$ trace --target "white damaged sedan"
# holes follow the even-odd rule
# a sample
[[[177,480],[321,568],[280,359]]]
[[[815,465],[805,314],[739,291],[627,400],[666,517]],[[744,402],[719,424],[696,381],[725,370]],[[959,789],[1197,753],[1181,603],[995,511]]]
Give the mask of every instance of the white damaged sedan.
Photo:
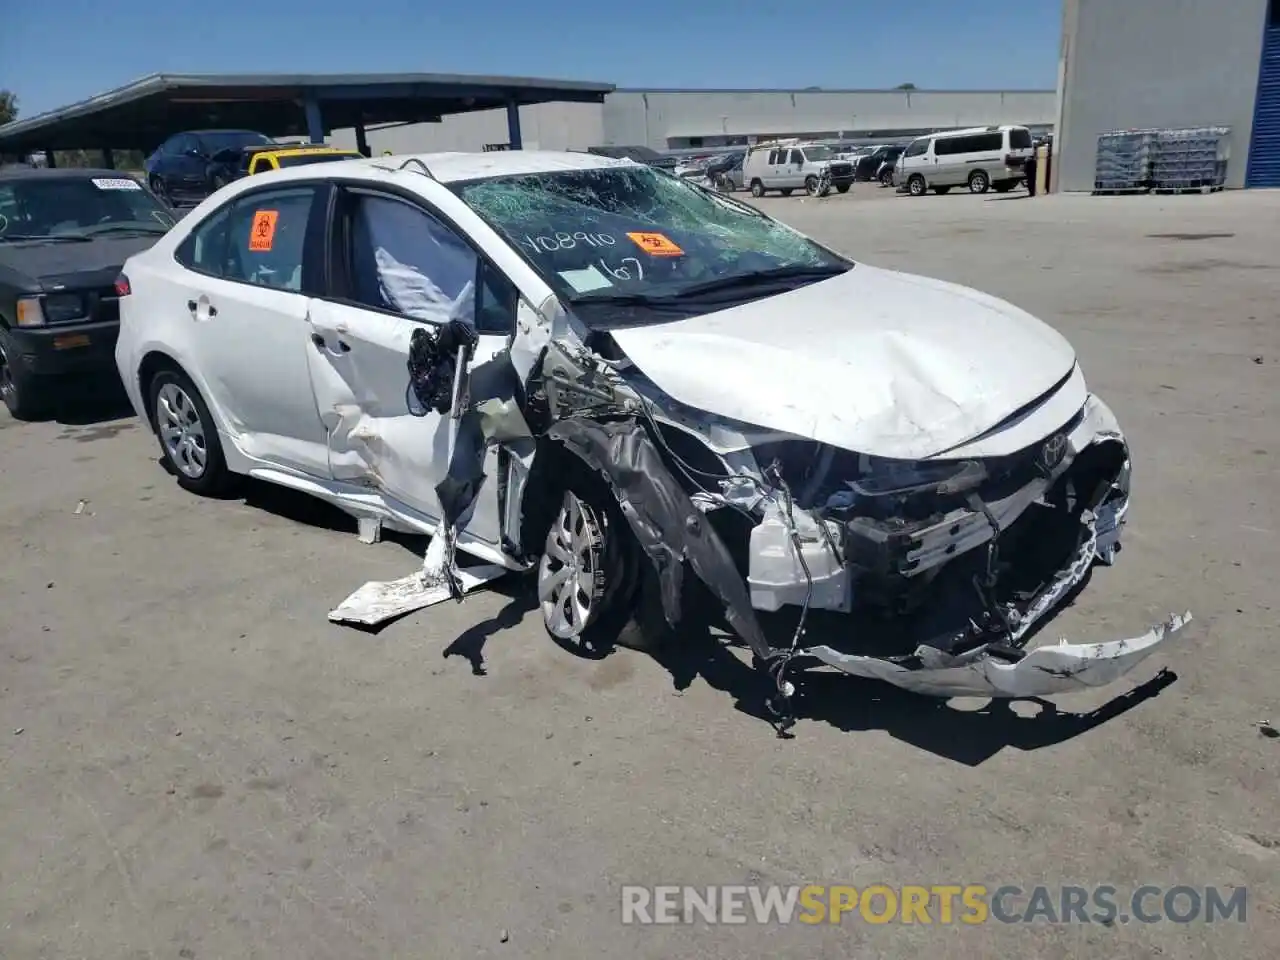
[[[136,410],[155,428],[165,460],[188,489],[209,493],[243,473],[322,497],[371,525],[434,534],[423,570],[392,584],[368,584],[330,617],[366,622],[465,592],[502,571],[532,571],[547,631],[567,644],[679,642],[690,578],[699,581],[787,701],[794,667],[820,664],[931,695],[1035,696],[1110,683],[1149,655],[1190,617],[1176,617],[1133,639],[1027,648],[1031,632],[1117,552],[1129,502],[1130,451],[1110,409],[1088,390],[1072,348],[1058,333],[1018,308],[968,288],[855,263],[749,206],[643,165],[585,154],[514,152],[391,157],[317,165],[241,180],[212,196],[124,270],[117,364]],[[804,620],[817,609],[847,616],[841,640],[809,644]],[[788,610],[800,624],[773,636],[762,613]],[[483,568],[455,566],[456,549],[488,563]]]

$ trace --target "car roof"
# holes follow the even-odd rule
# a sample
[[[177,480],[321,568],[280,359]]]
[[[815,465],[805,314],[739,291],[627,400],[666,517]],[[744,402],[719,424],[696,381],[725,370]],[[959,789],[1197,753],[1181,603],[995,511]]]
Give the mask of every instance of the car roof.
[[[16,165],[11,167],[0,167],[0,180],[77,179],[101,178],[118,179],[135,179],[117,170],[94,168],[42,168]]]
[[[420,165],[426,167],[433,180],[444,183],[532,174],[611,168],[631,168],[644,166],[628,159],[614,159],[593,154],[564,151],[520,151],[420,153],[334,161],[346,170],[361,167],[383,171],[404,170],[421,173]],[[303,178],[321,173],[327,164],[316,164],[305,167],[291,168],[290,172],[280,171],[271,175],[280,178]]]

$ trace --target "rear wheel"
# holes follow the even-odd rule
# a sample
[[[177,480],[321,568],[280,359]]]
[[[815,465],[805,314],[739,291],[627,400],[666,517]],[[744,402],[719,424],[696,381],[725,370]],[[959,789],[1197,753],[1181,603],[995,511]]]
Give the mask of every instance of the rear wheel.
[[[750,191],[753,197],[758,199],[763,197],[765,192],[763,184],[760,180],[752,180],[750,187]]]
[[[893,175],[891,171],[884,171],[879,176],[879,181],[881,185],[887,187],[893,185]]]
[[[908,182],[908,190],[911,195],[917,197],[923,196],[926,193],[927,187],[925,179],[921,176],[917,174],[912,176]]]
[[[951,188],[950,186],[938,186],[933,189],[937,195],[944,195],[948,194]]]
[[[780,190],[780,194],[784,197],[789,197],[793,194],[793,189],[789,188],[785,188]]]
[[[157,176],[153,175],[149,177],[148,184],[153,194],[164,204],[171,207],[173,206],[173,202],[162,179]]]
[[[231,480],[214,421],[205,402],[194,385],[184,373],[174,369],[163,369],[151,381],[148,391],[152,423],[162,450],[162,461],[175,475],[180,486],[199,495],[216,495],[227,489]]]
[[[1015,182],[1001,182],[993,185],[993,189],[998,193],[1008,193],[1013,187]]]
[[[990,180],[988,176],[984,171],[979,170],[971,173],[968,179],[968,187],[971,193],[976,194],[983,194],[987,192],[990,186]]]
[[[836,188],[837,192],[841,194],[847,194],[850,189],[850,184],[837,185]]]

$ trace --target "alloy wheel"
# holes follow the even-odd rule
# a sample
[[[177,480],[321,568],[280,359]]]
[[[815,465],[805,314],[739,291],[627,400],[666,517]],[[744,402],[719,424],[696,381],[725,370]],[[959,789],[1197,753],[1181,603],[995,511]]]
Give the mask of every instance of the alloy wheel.
[[[189,479],[198,480],[204,475],[208,461],[208,451],[205,428],[198,409],[186,391],[176,383],[170,382],[164,384],[158,392],[155,411],[157,428],[166,453],[173,466]]]
[[[571,492],[566,492],[562,505],[548,533],[538,571],[538,597],[547,631],[561,640],[577,640],[596,618],[604,586],[601,582],[601,558],[605,532],[594,509]]]

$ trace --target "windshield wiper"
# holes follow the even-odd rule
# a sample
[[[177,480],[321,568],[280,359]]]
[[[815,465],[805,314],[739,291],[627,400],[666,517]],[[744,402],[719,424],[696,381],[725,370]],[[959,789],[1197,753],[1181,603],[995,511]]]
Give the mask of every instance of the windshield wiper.
[[[819,280],[832,277],[846,273],[852,267],[843,265],[829,264],[780,267],[717,278],[684,287],[670,295],[679,298],[698,297],[706,294],[733,291],[777,284],[784,284],[789,281]]]
[[[0,242],[90,242],[91,238],[83,235],[75,234],[45,235],[10,234],[0,235]]]
[[[107,233],[116,233],[125,232],[149,234],[165,234],[169,228],[158,223],[154,225],[143,223],[119,223],[117,224],[107,224],[90,228],[91,232],[86,238]]]

